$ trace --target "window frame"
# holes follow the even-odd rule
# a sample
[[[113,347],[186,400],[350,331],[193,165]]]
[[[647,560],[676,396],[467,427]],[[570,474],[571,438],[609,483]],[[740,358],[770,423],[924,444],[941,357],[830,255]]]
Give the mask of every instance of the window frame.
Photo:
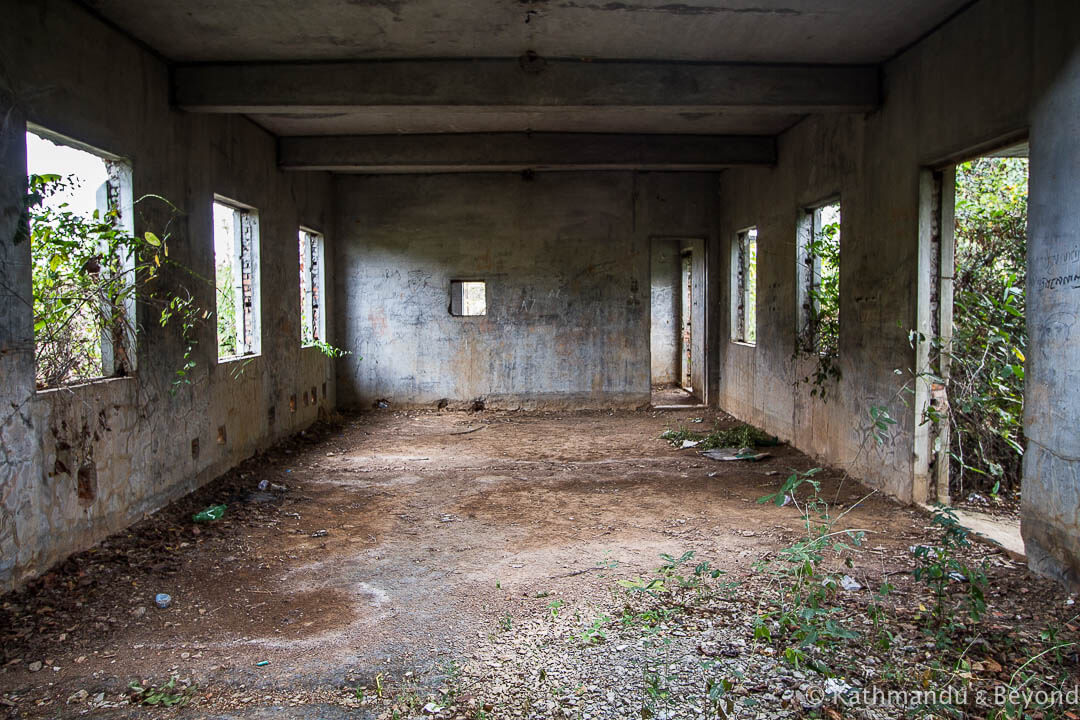
[[[750,245],[754,246],[753,260],[756,271],[757,267],[757,246],[759,231],[755,224],[736,231],[731,244],[731,261],[730,312],[731,316],[730,339],[732,343],[753,347],[757,346],[757,315],[756,311],[757,289],[757,272],[754,273],[753,287],[748,282],[751,258]],[[755,309],[753,319],[749,317],[748,309],[752,298]],[[752,340],[750,329],[751,319],[753,325]]]
[[[837,193],[817,202],[803,207],[800,211],[797,230],[797,266],[796,270],[797,288],[797,345],[803,352],[824,355],[828,349],[822,347],[819,323],[817,317],[819,310],[818,301],[813,294],[820,288],[821,275],[821,255],[811,254],[810,244],[822,233],[821,217],[823,209],[836,205],[840,216],[840,234],[842,243],[843,231],[843,207],[841,195]],[[835,354],[839,355],[840,343],[839,310],[838,310],[838,327]],[[839,263],[836,270],[839,276],[840,270]],[[838,287],[838,305],[840,300]]]
[[[220,205],[234,211],[233,235],[230,260],[234,262],[232,286],[237,309],[236,332],[237,354],[225,356],[220,355],[220,335],[216,346],[218,364],[257,357],[261,355],[261,244],[259,213],[255,207],[216,193],[213,196],[212,206]],[[215,288],[215,314],[219,314],[217,282],[217,226],[212,227]],[[244,264],[245,259],[244,240],[245,225],[249,234],[248,249],[248,269],[245,273]],[[250,279],[250,299],[246,298],[243,282],[246,273]],[[218,315],[218,330],[222,318]]]
[[[107,151],[32,122],[26,122],[24,135],[33,135],[52,144],[94,156],[103,163],[107,177],[105,183],[96,190],[96,210],[105,213],[116,207],[118,229],[128,237],[134,237],[134,220],[133,164],[129,158]],[[119,313],[119,327],[114,326],[111,332],[102,331],[99,338],[100,366],[98,375],[40,389],[35,386],[35,392],[47,392],[67,385],[82,384],[133,376],[138,371],[138,308],[134,294],[128,294]],[[135,257],[122,257],[122,272],[134,284]],[[119,361],[116,346],[116,339],[121,339],[125,349],[123,353],[124,361]],[[38,345],[36,332],[32,331],[36,375]],[[29,166],[24,172],[29,177]]]
[[[300,280],[307,280],[307,284],[301,283],[300,342],[302,347],[313,347],[326,342],[325,265],[325,235],[309,226],[299,225],[300,242],[303,243],[300,272]],[[312,336],[309,340],[305,335],[304,321],[305,313],[307,318],[314,318],[311,329]]]
[[[483,279],[469,278],[462,278],[450,280],[450,304],[448,308],[449,314],[454,317],[467,318],[479,318],[487,316],[490,304],[487,281]],[[477,283],[483,285],[484,291],[484,311],[480,313],[465,313],[465,285]]]

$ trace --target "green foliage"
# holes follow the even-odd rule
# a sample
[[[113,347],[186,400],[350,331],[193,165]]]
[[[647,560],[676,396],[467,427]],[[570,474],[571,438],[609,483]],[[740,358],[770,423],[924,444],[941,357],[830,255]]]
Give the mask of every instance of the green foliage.
[[[702,673],[705,683],[704,711],[706,720],[717,718],[724,720],[736,717],[735,700],[732,696],[736,684],[727,677],[717,677],[710,674],[713,669],[721,666],[713,661],[706,661],[701,663]],[[738,673],[736,677],[742,677]]]
[[[601,615],[593,620],[591,624],[584,628],[582,632],[577,635],[578,639],[584,644],[589,645],[603,643],[607,638],[607,634],[604,628],[607,624],[611,622],[611,618],[606,615]]]
[[[77,179],[51,175],[30,175],[26,208],[32,259],[33,310],[37,384],[41,389],[98,377],[129,374],[134,366],[136,320],[132,311],[139,304],[157,310],[160,326],[177,325],[186,348],[177,382],[187,382],[193,363],[191,359],[196,324],[204,315],[185,288],[167,295],[156,290],[158,278],[169,269],[188,270],[169,259],[168,232],[160,236],[147,230],[141,237],[124,232],[117,209],[80,216],[66,204],[48,201],[76,185]],[[159,196],[144,196],[136,204],[153,201],[164,205],[173,216],[179,213],[173,205]],[[107,338],[113,357],[113,367],[102,367],[102,341]]]
[[[886,406],[875,406],[870,407],[869,413],[871,422],[871,434],[878,446],[883,445],[887,440],[890,426],[897,424],[897,420],[893,418]]]
[[[216,268],[215,279],[217,323],[218,358],[236,357],[239,353],[236,296],[232,282],[234,272],[230,258],[225,258],[218,261]]]
[[[840,232],[839,209],[835,222],[824,223],[820,230],[812,239],[808,248],[808,254],[814,261],[816,278],[809,292],[812,303],[811,310],[811,320],[816,348],[821,355],[835,357],[839,350],[840,279],[839,275],[840,259]]]
[[[965,589],[961,601],[971,621],[978,622],[986,611],[985,592],[987,581],[984,567],[971,568],[959,558],[959,551],[970,546],[967,529],[960,525],[954,510],[940,504],[935,507],[931,524],[942,531],[941,543],[935,546],[920,545],[915,547],[913,552],[916,560],[915,580],[924,582],[933,592],[935,604],[930,618],[935,629],[938,646],[948,645],[959,627],[956,616],[956,607],[949,592],[951,584],[961,584]]]
[[[856,639],[860,635],[846,626],[833,599],[841,584],[841,576],[824,568],[827,552],[836,557],[843,557],[862,542],[865,532],[858,530],[833,531],[838,518],[831,515],[827,504],[820,497],[820,482],[813,478],[821,469],[816,468],[808,471],[792,473],[775,493],[759,498],[758,503],[774,502],[778,507],[789,501],[797,507],[803,516],[806,537],[779,551],[775,559],[759,562],[757,569],[768,573],[777,583],[779,607],[759,615],[755,624],[755,640],[784,644],[783,656],[788,663],[797,668],[806,664],[821,672],[828,672],[827,666],[810,654],[810,648],[827,648],[838,642]],[[799,500],[800,489],[806,486],[811,492],[803,501]],[[845,557],[845,562],[850,565],[850,557]]]
[[[312,339],[307,345],[315,347],[327,357],[334,359],[343,357],[352,354],[351,351],[336,347],[322,340]],[[363,360],[360,356],[357,358]]]
[[[809,265],[810,281],[808,288],[807,324],[797,345],[798,351],[815,356],[813,368],[801,382],[812,385],[810,395],[827,400],[830,388],[841,376],[838,360],[839,352],[840,319],[840,207],[837,202],[814,211],[814,231],[806,247],[805,262]]]
[[[667,429],[659,438],[667,440],[674,447],[681,447],[684,441],[688,440],[700,442],[695,448],[701,450],[706,450],[718,448],[772,446],[779,444],[779,439],[749,424],[741,423],[732,427],[723,429],[717,428],[707,435],[693,432],[683,427],[676,429]]]
[[[953,434],[951,478],[956,494],[963,496],[965,484],[988,490],[996,484],[1018,490],[1024,444],[1022,419],[1025,357],[1028,348],[1025,318],[1026,245],[1028,189],[1028,161],[1024,158],[983,158],[957,166],[955,213],[955,248],[954,328],[951,347],[946,348],[952,366],[948,383]]]
[[[700,441],[703,437],[701,434],[693,432],[685,428],[669,429],[660,434],[660,438],[666,440],[674,447],[681,447],[683,442],[687,440],[694,441]]]
[[[139,705],[170,707],[181,707],[189,703],[196,689],[193,685],[177,687],[178,678],[174,675],[168,682],[160,686],[150,685],[144,686],[137,681],[131,682],[128,687],[128,694],[132,702]]]

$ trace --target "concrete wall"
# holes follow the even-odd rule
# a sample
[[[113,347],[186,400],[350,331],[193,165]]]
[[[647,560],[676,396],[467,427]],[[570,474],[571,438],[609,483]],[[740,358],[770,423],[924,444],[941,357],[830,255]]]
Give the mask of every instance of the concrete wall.
[[[366,406],[383,397],[398,405],[428,405],[444,398],[459,403],[481,398],[494,407],[597,407],[646,405],[650,389],[650,237],[655,236],[712,237],[716,178],[710,174],[596,173],[538,173],[531,181],[515,175],[341,177],[338,181],[338,337],[353,354],[339,363],[338,387],[343,403]],[[450,280],[482,279],[488,282],[488,315],[465,319],[448,314]]]
[[[916,361],[906,333],[916,327],[920,264],[920,171],[988,149],[1029,129],[1032,107],[1065,59],[1039,38],[1054,34],[1057,47],[1077,48],[1076,4],[1062,0],[1029,3],[1016,0],[983,0],[884,67],[884,106],[878,111],[862,115],[808,118],[781,136],[777,168],[731,170],[722,175],[721,250],[713,256],[724,277],[729,277],[730,245],[739,227],[759,226],[758,346],[748,347],[729,342],[729,288],[721,290],[718,402],[722,407],[773,432],[820,459],[843,468],[904,500],[925,500],[926,478],[915,476],[927,450],[914,442],[920,408],[905,405],[900,392]],[[795,239],[799,209],[838,193],[842,200],[841,322],[840,365],[843,375],[824,402],[810,396],[811,386],[795,383],[809,371],[807,360],[793,360],[796,322]],[[885,405],[899,421],[881,447],[869,437],[869,410],[874,405]],[[1033,154],[1032,208],[1039,204],[1038,157]],[[1054,203],[1056,210],[1077,226],[1076,205]],[[1075,126],[1061,125],[1061,141],[1076,149]],[[1080,534],[1073,515],[1070,533]]]
[[[170,110],[167,67],[160,60],[96,20],[77,4],[61,0],[8,4],[0,31],[0,405],[0,592],[191,490],[270,442],[304,427],[335,402],[332,364],[314,349],[300,349],[297,230],[300,223],[327,232],[327,242],[333,245],[331,181],[322,173],[287,176],[276,169],[274,139],[244,119],[187,115]],[[214,277],[211,207],[214,192],[254,205],[261,213],[262,355],[248,362],[217,365],[213,324],[200,328],[193,385],[169,395],[182,350],[174,333],[160,329],[150,312],[141,312],[136,376],[35,393],[28,243],[13,243],[25,190],[25,124],[26,120],[131,160],[134,170],[134,194],[160,193],[186,213],[173,228],[172,256],[206,278]],[[75,480],[80,467],[97,474],[94,500],[78,499]],[[214,308],[213,287],[189,281],[202,308]],[[159,216],[136,217],[136,232],[161,229]],[[304,406],[303,395],[317,389],[318,401]],[[220,426],[226,427],[226,443],[216,443]],[[289,398],[298,395],[296,413],[290,412]]]
[[[651,275],[650,279],[651,317],[650,340],[651,366],[651,382],[655,384],[678,383],[680,374],[680,331],[681,299],[680,286],[681,276],[680,243],[677,238],[656,237],[651,240]]]
[[[1035,85],[1047,88],[1034,107],[1030,149],[1030,188],[1027,293],[1029,347],[1026,379],[1025,430],[1028,442],[1024,460],[1022,530],[1030,567],[1080,589],[1080,431],[1080,290],[1080,40],[1080,8],[1073,7],[1071,13],[1037,15],[1035,43],[1042,56],[1051,59],[1036,70]]]

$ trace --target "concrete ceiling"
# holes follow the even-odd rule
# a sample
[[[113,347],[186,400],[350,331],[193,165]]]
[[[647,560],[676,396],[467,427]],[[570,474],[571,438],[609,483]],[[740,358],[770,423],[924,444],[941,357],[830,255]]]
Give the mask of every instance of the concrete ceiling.
[[[618,59],[857,64],[882,62],[939,24],[971,0],[632,0],[170,0],[82,0],[86,5],[172,60],[182,62],[419,58],[516,57],[531,50],[545,57]]]
[[[720,135],[741,134],[778,135],[799,120],[802,115],[783,113],[742,113],[692,109],[681,111],[668,108],[636,108],[629,112],[623,107],[558,109],[538,108],[522,111],[499,109],[443,107],[439,108],[382,107],[373,109],[325,113],[261,113],[248,116],[277,136],[300,136],[441,133],[489,133],[523,131],[545,132],[622,133],[653,133],[661,129],[664,133]]]
[[[777,136],[809,113],[866,111],[881,102],[877,65],[921,38],[975,0],[508,0],[76,0],[173,62],[174,102],[188,112],[243,113],[277,136],[349,136],[518,133],[594,133]],[[342,162],[340,171],[356,171],[356,163]],[[682,157],[672,159],[672,165],[693,165]],[[702,154],[701,163],[718,162]]]

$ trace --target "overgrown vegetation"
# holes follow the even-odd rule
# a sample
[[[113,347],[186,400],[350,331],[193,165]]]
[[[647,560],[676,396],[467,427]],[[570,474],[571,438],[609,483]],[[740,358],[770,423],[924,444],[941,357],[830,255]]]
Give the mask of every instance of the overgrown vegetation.
[[[913,574],[915,580],[924,582],[933,593],[934,601],[931,617],[937,647],[943,647],[950,644],[954,635],[962,629],[962,622],[958,624],[955,603],[951,603],[949,590],[952,583],[966,583],[962,603],[970,620],[977,623],[986,611],[985,592],[987,581],[984,565],[974,569],[962,560],[960,552],[970,545],[967,529],[960,525],[953,509],[939,505],[934,511],[931,524],[942,531],[940,544],[933,546],[921,545],[914,548],[916,567]]]
[[[776,493],[760,498],[758,503],[773,502],[779,507],[789,503],[797,506],[803,517],[805,537],[780,551],[776,558],[760,562],[756,570],[766,573],[774,582],[776,604],[758,615],[754,629],[754,639],[781,644],[783,657],[793,667],[808,666],[826,675],[831,673],[830,660],[823,652],[837,642],[855,639],[859,637],[842,619],[839,608],[831,602],[840,588],[853,580],[825,567],[826,553],[842,558],[847,568],[852,565],[850,551],[862,543],[866,532],[859,530],[833,530],[840,517],[833,517],[827,504],[819,497],[820,485],[814,476],[821,470],[816,468],[808,471],[791,473]],[[799,500],[799,490],[808,486],[811,491],[805,499]]]
[[[196,303],[199,285],[216,285],[170,257],[171,226],[181,213],[168,199],[149,194],[135,201],[135,209],[152,204],[154,217],[167,217],[156,232],[148,231],[139,236],[125,230],[117,207],[81,215],[59,198],[78,184],[79,179],[52,174],[29,175],[24,234],[17,235],[16,242],[31,242],[34,333],[37,388],[44,389],[97,378],[129,375],[134,371],[140,312],[152,323],[176,331],[183,349],[176,370],[172,390],[191,382],[198,327],[214,315]],[[237,353],[235,292],[216,286],[219,338],[225,353]],[[324,341],[313,344],[332,359],[349,353]],[[233,275],[227,259],[218,269],[217,278]]]
[[[686,427],[682,426],[676,429],[667,429],[659,438],[666,440],[674,447],[682,447],[685,441],[696,442],[695,449],[704,450],[719,448],[734,448],[772,446],[779,444],[779,439],[751,425],[744,423],[740,423],[734,426],[727,428],[714,427],[713,431],[707,434],[690,431]]]
[[[840,378],[839,355],[840,321],[840,246],[841,212],[839,203],[833,203],[811,211],[811,229],[803,260],[807,264],[808,284],[806,290],[807,297],[805,311],[806,324],[797,343],[797,354],[811,355],[814,361],[811,371],[801,382],[811,384],[811,395],[826,400],[833,384]]]
[[[763,597],[753,632],[755,642],[768,644],[794,669],[804,668],[822,677],[825,702],[839,708],[871,687],[883,691],[931,691],[925,704],[909,707],[907,712],[937,717],[978,716],[996,718],[1065,718],[1069,705],[1061,700],[1078,680],[1075,617],[1033,632],[1023,632],[1010,623],[1001,624],[1002,612],[991,612],[987,599],[988,581],[986,561],[972,563],[970,537],[950,508],[936,507],[930,525],[936,541],[911,547],[915,598],[896,596],[895,587],[886,579],[875,589],[864,588],[853,576],[864,555],[865,531],[839,526],[850,509],[836,515],[821,495],[816,470],[792,473],[775,492],[758,500],[798,508],[806,535],[758,564],[755,569],[769,579],[772,594]],[[911,651],[923,643],[934,651],[912,656]],[[873,673],[867,673],[866,656],[873,655]],[[1010,674],[1005,668],[1012,657],[1015,670]],[[1062,640],[1064,632],[1074,639]]]
[[[218,259],[215,275],[216,306],[218,319],[217,323],[218,357],[234,357],[239,355],[237,319],[236,294],[232,286],[232,280],[234,273],[231,258],[226,257]]]
[[[193,698],[197,688],[188,682],[179,682],[177,676],[172,676],[170,680],[160,685],[138,681],[131,682],[128,687],[128,693],[129,699],[133,704],[149,706],[174,707],[182,707],[188,704]]]
[[[177,371],[177,382],[186,382],[191,368],[191,352],[195,345],[194,328],[206,315],[193,301],[193,294],[180,284],[169,293],[159,291],[157,279],[170,267],[189,277],[196,277],[169,258],[169,224],[180,212],[163,197],[147,195],[135,204],[152,203],[167,208],[170,219],[161,235],[148,231],[138,237],[123,231],[117,208],[84,217],[75,212],[64,202],[49,202],[79,182],[75,179],[52,174],[29,176],[29,192],[26,204],[32,260],[33,315],[37,362],[36,378],[39,389],[97,377],[128,374],[133,370],[137,321],[133,311],[138,303],[157,312],[159,324],[178,328],[185,347],[184,359]],[[113,367],[103,368],[102,343],[111,349]]]
[[[439,717],[604,717],[733,719],[742,717],[873,718],[990,718],[994,720],[1073,720],[1068,694],[1080,679],[1077,618],[1058,605],[1037,619],[1026,614],[1039,603],[1013,606],[1007,593],[991,593],[986,547],[975,545],[947,507],[936,510],[924,543],[902,551],[898,564],[885,565],[884,547],[872,547],[874,534],[849,525],[853,505],[842,509],[827,501],[823,470],[794,471],[758,502],[770,502],[798,515],[801,530],[778,550],[764,553],[739,583],[691,550],[660,554],[660,564],[652,573],[619,579],[604,606],[550,599],[548,591],[536,592],[533,618],[500,614],[500,631],[457,672],[435,675],[426,684],[408,674],[392,684],[377,677],[375,687],[343,689],[348,701],[382,719],[421,714]]]
[[[1028,162],[1026,158],[982,158],[956,166],[954,328],[951,347],[946,348],[951,366],[948,388],[952,440],[950,478],[951,492],[959,498],[976,489],[991,493],[1003,489],[1018,491],[1024,446],[1022,414],[1027,333],[1025,318],[1026,248],[1028,185]]]

